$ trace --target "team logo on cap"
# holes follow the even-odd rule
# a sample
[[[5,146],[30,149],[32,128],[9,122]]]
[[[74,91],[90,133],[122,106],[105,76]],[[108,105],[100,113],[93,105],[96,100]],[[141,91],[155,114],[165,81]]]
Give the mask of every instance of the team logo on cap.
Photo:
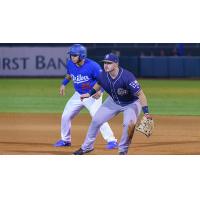
[[[105,59],[108,59],[109,58],[109,54],[107,54]]]

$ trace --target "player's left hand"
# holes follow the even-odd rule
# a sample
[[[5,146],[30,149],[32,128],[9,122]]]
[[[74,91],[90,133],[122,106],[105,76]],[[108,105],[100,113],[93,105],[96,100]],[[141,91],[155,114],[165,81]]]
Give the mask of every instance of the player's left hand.
[[[142,133],[148,137],[151,136],[154,128],[154,122],[151,115],[149,114],[145,114],[142,118],[138,125],[136,126],[136,130]]]
[[[152,120],[152,116],[148,113],[149,114],[144,114],[144,116],[148,119]]]
[[[99,99],[101,96],[101,91],[98,91],[97,93],[92,96],[92,98],[97,99]]]

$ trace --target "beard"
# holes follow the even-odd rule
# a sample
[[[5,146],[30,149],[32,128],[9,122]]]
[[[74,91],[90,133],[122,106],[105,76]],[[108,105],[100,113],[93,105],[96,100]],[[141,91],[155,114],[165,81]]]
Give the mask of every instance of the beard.
[[[111,69],[106,67],[104,69],[105,72],[113,72],[114,70],[114,68]]]

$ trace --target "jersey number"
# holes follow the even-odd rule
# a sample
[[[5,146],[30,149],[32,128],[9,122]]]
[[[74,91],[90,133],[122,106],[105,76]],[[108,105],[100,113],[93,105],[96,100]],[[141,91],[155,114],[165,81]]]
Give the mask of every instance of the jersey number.
[[[82,90],[91,89],[90,85],[88,84],[90,83],[83,83],[81,86]]]

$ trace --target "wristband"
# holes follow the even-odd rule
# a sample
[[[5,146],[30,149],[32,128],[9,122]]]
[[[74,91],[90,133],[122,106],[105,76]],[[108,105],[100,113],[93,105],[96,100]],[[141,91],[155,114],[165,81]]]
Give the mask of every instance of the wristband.
[[[149,113],[148,106],[146,106],[142,107],[142,109],[144,114],[148,114]]]
[[[65,86],[71,81],[65,78],[62,82],[63,85]]]
[[[91,88],[93,89],[89,92],[90,96],[94,95],[97,91],[93,88]]]

